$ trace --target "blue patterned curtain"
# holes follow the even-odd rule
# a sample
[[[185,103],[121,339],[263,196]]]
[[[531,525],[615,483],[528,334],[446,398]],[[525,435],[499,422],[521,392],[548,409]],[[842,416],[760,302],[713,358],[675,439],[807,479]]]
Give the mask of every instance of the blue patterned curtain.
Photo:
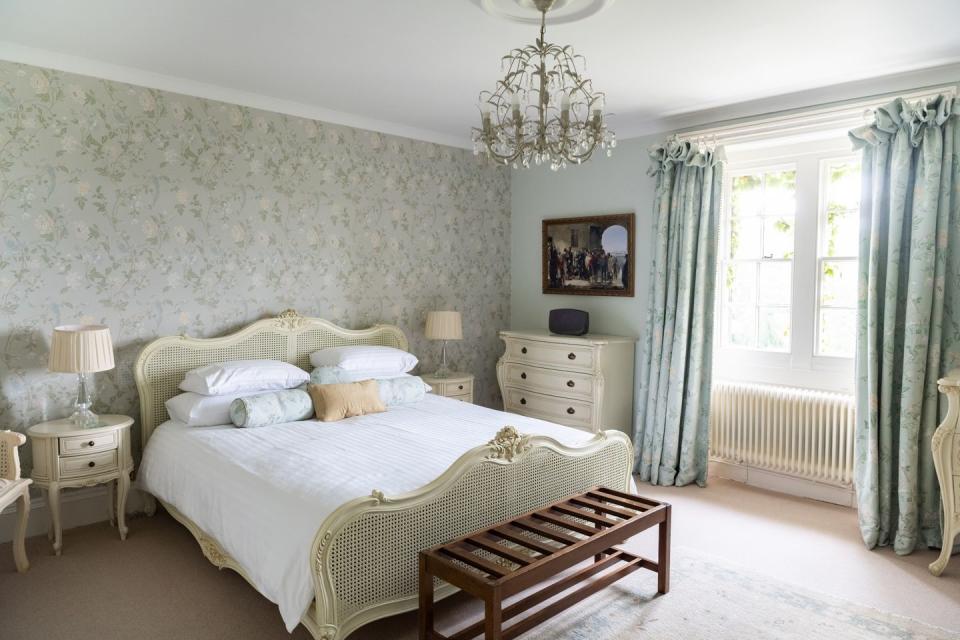
[[[861,534],[868,548],[892,544],[897,554],[906,554],[923,545],[940,546],[939,493],[929,445],[941,414],[936,379],[951,367],[960,364],[960,146],[959,108],[952,98],[943,96],[916,107],[898,99],[876,111],[876,123],[850,132],[851,140],[863,152],[857,353],[857,421],[855,437],[855,473]]]
[[[654,232],[647,319],[642,356],[634,440],[637,451],[637,470],[642,480],[661,485],[705,484],[707,475],[712,347],[719,213],[722,188],[722,151],[706,150],[675,138],[651,150],[652,166],[649,173],[657,178],[654,208]]]

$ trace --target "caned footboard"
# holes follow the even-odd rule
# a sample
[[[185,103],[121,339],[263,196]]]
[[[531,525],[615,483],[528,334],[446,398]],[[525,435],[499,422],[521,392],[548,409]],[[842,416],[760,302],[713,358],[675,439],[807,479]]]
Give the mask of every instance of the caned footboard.
[[[375,489],[370,496],[346,503],[326,519],[315,538],[311,556],[316,596],[314,604],[302,620],[317,640],[340,640],[361,625],[383,617],[417,608],[417,554],[421,550],[599,484],[628,491],[634,451],[628,437],[617,431],[602,432],[580,446],[567,447],[548,437],[520,435],[511,427],[506,427],[487,445],[473,449],[461,457],[439,478],[415,492],[390,497]],[[454,592],[450,585],[441,585],[436,592],[440,598]]]

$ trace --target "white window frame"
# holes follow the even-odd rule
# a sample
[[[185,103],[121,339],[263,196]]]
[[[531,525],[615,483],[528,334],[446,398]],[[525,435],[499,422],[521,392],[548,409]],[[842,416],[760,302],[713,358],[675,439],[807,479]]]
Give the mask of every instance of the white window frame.
[[[724,177],[718,266],[723,265],[729,253],[727,245],[732,177],[743,173],[766,171],[789,165],[796,166],[797,175],[792,284],[790,352],[771,352],[724,346],[725,323],[723,285],[724,269],[718,268],[716,285],[717,296],[716,316],[719,320],[714,342],[714,376],[718,378],[846,392],[852,392],[854,383],[854,358],[816,355],[819,315],[819,282],[821,213],[823,204],[821,190],[821,160],[833,160],[854,156],[844,131],[815,141],[766,140],[762,142],[727,146],[728,161]]]

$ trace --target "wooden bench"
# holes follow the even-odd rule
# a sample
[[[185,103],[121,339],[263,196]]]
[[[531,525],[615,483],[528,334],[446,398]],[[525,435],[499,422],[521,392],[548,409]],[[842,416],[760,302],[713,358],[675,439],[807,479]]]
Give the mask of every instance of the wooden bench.
[[[658,593],[665,594],[669,589],[669,572],[671,508],[669,504],[602,487],[589,490],[419,553],[419,640],[467,640],[483,634],[486,640],[505,640],[516,637],[574,604],[640,568],[658,573]],[[441,579],[484,601],[485,613],[484,619],[446,637],[434,630],[434,578]],[[622,550],[614,546],[655,525],[659,526],[659,556],[657,562]],[[504,600],[527,590],[591,558],[594,562],[570,573],[505,607]],[[581,584],[586,583],[504,629],[503,623]]]

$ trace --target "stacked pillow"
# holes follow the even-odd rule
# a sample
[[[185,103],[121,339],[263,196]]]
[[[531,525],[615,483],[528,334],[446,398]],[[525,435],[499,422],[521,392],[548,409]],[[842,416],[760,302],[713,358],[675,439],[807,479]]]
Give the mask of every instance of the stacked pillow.
[[[317,417],[325,421],[384,410],[389,406],[419,401],[430,388],[420,378],[408,374],[418,363],[416,356],[402,350],[379,346],[348,346],[320,350],[311,354],[310,361],[315,367],[311,375],[291,364],[274,360],[242,360],[210,364],[187,372],[179,387],[184,392],[165,402],[170,417],[189,426],[208,426],[232,423],[239,427],[256,427]]]
[[[230,407],[234,400],[271,391],[292,389],[309,382],[309,374],[292,364],[269,359],[265,360],[244,360],[210,364],[187,372],[179,388],[186,392],[168,399],[165,404],[170,417],[189,426],[207,426],[227,424],[231,422]]]

